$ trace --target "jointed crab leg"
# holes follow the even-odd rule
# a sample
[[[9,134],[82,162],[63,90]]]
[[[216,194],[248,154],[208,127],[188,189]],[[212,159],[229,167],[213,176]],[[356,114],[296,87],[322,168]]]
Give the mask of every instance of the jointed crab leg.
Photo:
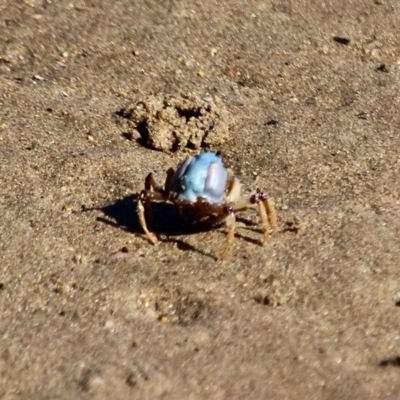
[[[212,214],[216,215],[216,219],[212,222],[217,223],[224,219],[227,227],[227,235],[226,244],[224,249],[219,258],[222,260],[224,258],[231,248],[234,240],[234,236],[236,220],[235,215],[234,209],[234,205],[228,204],[227,203],[221,204],[209,204],[206,200],[202,198],[198,198],[195,204],[197,209],[202,211],[206,214]]]
[[[165,182],[164,189],[164,193],[168,196],[172,189],[175,172],[173,168],[169,168],[167,172],[167,176]]]
[[[137,203],[137,207],[136,209],[140,224],[145,233],[147,238],[153,245],[157,243],[157,238],[148,230],[145,218],[145,209],[142,202],[142,199],[139,198]]]
[[[267,244],[269,232],[269,224],[266,210],[265,206],[263,202],[259,202],[261,203],[258,203],[258,209],[261,221],[262,228],[263,232],[263,237],[262,246],[264,246]]]
[[[263,202],[264,205],[267,213],[268,219],[270,225],[273,229],[276,228],[277,224],[277,217],[275,209],[275,204],[273,200],[271,199],[266,198]]]
[[[219,259],[223,259],[229,251],[233,243],[236,219],[235,216],[236,212],[242,211],[257,206],[261,222],[263,233],[262,246],[266,245],[269,237],[270,229],[274,229],[277,223],[274,202],[266,197],[263,192],[258,189],[253,195],[248,198],[241,198],[234,203],[212,204],[203,198],[198,198],[196,202],[188,202],[185,200],[177,199],[176,204],[181,206],[192,207],[196,209],[200,214],[205,216],[210,215],[215,215],[216,217],[213,221],[213,223],[218,223],[225,220],[228,231],[226,245]]]
[[[153,200],[167,200],[171,191],[173,183],[174,171],[171,167],[167,172],[167,176],[165,182],[164,188],[158,186],[151,172],[145,179],[145,188],[144,192],[147,194],[143,196],[144,198],[144,205],[146,214],[149,220],[153,221],[154,219],[151,202]],[[151,194],[156,193],[162,196],[155,196]]]
[[[228,185],[228,190],[226,196],[226,201],[228,202],[235,203],[240,200],[241,196],[241,189],[242,185],[240,181],[237,177],[233,177],[230,181]]]
[[[225,258],[226,255],[230,250],[232,246],[234,240],[234,236],[235,226],[236,220],[234,212],[230,212],[228,216],[226,218],[226,225],[228,230],[227,233],[227,238],[225,247],[223,251],[220,256],[221,260]]]
[[[158,201],[164,200],[165,196],[164,194],[156,191],[143,190],[140,194],[137,203],[137,207],[136,209],[140,224],[145,233],[147,238],[152,244],[156,244],[157,240],[154,234],[149,231],[147,227],[145,216],[145,209],[146,205],[150,205],[149,209],[151,210],[151,202],[155,200]],[[148,212],[148,209],[146,209],[146,212]],[[144,207],[143,202],[145,205]]]
[[[147,192],[151,192],[152,190],[156,192],[159,192],[163,190],[159,187],[158,187],[156,183],[152,173],[151,173],[146,177],[145,182],[145,191]],[[147,216],[151,222],[154,220],[150,198],[151,197],[147,196],[145,198],[145,209]]]

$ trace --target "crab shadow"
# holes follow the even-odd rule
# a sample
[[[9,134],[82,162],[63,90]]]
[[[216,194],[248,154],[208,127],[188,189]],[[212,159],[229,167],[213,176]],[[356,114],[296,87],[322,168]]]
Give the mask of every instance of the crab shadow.
[[[189,235],[215,230],[218,226],[207,224],[194,224],[189,215],[188,218],[184,218],[178,214],[177,210],[172,204],[166,203],[153,203],[152,206],[154,220],[146,219],[147,224],[150,231],[155,234],[160,242],[169,243],[174,243],[180,250],[187,251],[195,251],[215,259],[215,256],[200,250],[178,238],[178,236]],[[100,208],[105,217],[98,217],[97,220],[116,228],[122,229],[135,235],[143,238],[144,243],[148,243],[139,222],[136,211],[137,200],[138,196],[134,194],[118,200],[113,203]]]
[[[222,227],[223,228],[224,223],[215,224],[207,222],[195,223],[193,216],[189,215],[183,217],[179,214],[174,205],[167,203],[153,203],[152,207],[154,218],[152,222],[148,219],[146,220],[149,230],[156,235],[161,242],[168,243],[174,243],[180,250],[187,251],[195,251],[212,258],[217,259],[214,255],[205,252],[197,248],[178,238],[178,236],[189,235],[213,231]],[[142,237],[144,242],[147,242],[137,216],[136,209],[138,195],[134,194],[118,200],[111,204],[98,208],[105,215],[96,219],[101,222],[116,228],[122,229],[135,235]],[[235,238],[245,240],[254,244],[259,244],[259,241],[239,233],[235,231]],[[247,229],[262,232],[258,229],[254,229],[254,224],[239,216],[237,220],[244,223]],[[222,229],[221,234],[226,235]],[[253,228],[249,229],[250,225]]]

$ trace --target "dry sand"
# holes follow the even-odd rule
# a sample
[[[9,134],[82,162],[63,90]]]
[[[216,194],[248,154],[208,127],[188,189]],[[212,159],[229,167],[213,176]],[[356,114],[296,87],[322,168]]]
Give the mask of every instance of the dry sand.
[[[0,394],[0,399],[400,399],[400,282],[399,278],[400,180],[400,97],[400,3],[396,0],[340,0],[159,1],[5,0],[0,3]],[[218,97],[235,120],[226,142],[214,150],[221,150],[225,164],[241,178],[247,191],[261,186],[276,200],[279,224],[266,249],[259,246],[261,235],[254,211],[241,216],[233,249],[224,262],[214,260],[225,244],[224,228],[193,232],[168,205],[155,206],[156,221],[150,227],[161,236],[161,243],[154,248],[144,239],[135,214],[135,198],[151,170],[161,184],[167,169],[197,151],[183,147],[172,153],[149,149],[119,111],[150,95],[175,95],[193,93],[202,98]]]

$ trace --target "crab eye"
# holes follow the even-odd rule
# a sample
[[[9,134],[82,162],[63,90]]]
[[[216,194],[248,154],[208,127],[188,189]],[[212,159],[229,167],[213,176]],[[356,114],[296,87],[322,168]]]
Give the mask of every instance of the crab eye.
[[[177,182],[181,179],[185,172],[188,167],[192,161],[194,157],[189,157],[180,164],[175,173],[174,180],[176,182]]]
[[[217,163],[213,163],[208,167],[207,177],[205,183],[205,191],[208,192],[217,197],[220,197],[224,193],[227,177],[226,171],[221,164]]]

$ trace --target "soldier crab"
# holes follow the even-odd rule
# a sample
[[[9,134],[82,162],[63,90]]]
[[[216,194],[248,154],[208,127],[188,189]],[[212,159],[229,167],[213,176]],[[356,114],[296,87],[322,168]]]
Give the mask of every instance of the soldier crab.
[[[145,217],[145,211],[149,218],[153,219],[151,203],[155,201],[173,203],[180,211],[184,208],[194,210],[198,220],[205,220],[216,224],[225,220],[227,228],[227,239],[225,247],[220,256],[222,260],[229,251],[233,243],[236,218],[235,214],[253,207],[258,207],[263,233],[263,247],[267,243],[270,229],[276,228],[276,216],[274,202],[270,199],[258,188],[247,198],[241,197],[241,184],[238,178],[234,177],[228,180],[228,174],[218,153],[202,152],[183,161],[175,171],[171,167],[167,172],[164,187],[158,186],[151,172],[146,178],[144,190],[139,195],[137,205],[137,212],[140,224],[145,233],[147,238],[152,244],[156,244],[157,238],[148,230]]]

